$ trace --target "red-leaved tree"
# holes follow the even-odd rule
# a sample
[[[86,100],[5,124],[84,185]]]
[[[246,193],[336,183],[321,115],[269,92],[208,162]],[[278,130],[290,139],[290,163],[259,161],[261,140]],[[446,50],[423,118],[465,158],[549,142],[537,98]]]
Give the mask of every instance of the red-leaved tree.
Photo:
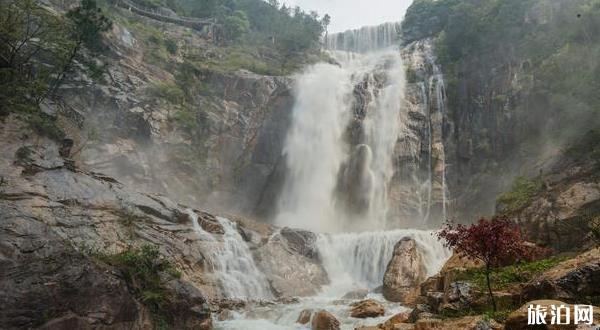
[[[545,254],[547,250],[531,245],[524,241],[516,224],[505,218],[495,218],[490,220],[483,218],[476,223],[469,226],[458,224],[448,223],[437,233],[438,239],[443,240],[446,247],[451,248],[458,254],[474,259],[481,260],[485,265],[486,282],[491,303],[495,312],[496,310],[496,303],[493,294],[490,281],[490,271],[495,268],[512,264],[519,261],[528,261],[533,260]]]

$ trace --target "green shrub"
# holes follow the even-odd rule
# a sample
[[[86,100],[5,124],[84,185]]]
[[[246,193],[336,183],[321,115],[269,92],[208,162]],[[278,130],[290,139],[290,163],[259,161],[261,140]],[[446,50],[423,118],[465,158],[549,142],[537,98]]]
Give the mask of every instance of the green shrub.
[[[160,255],[158,248],[153,245],[145,245],[140,248],[131,248],[120,253],[112,255],[99,255],[98,258],[102,261],[120,270],[136,298],[146,305],[152,313],[155,323],[160,327],[172,322],[166,310],[166,305],[168,298],[168,293],[164,290],[161,280],[160,274],[165,273],[177,278],[181,277],[181,273],[175,269],[173,265]]]
[[[31,128],[39,134],[45,136],[54,140],[59,141],[65,138],[66,134],[61,128],[56,125],[55,119],[43,113],[39,112],[33,112],[35,113],[30,113],[25,116],[26,121],[28,122]]]
[[[173,104],[182,104],[185,98],[185,94],[183,90],[177,85],[173,83],[159,82],[148,87],[148,94],[155,97],[163,99]]]
[[[167,50],[170,54],[174,55],[176,54],[178,50],[178,46],[176,41],[172,39],[165,39],[164,42],[165,46]]]
[[[541,178],[530,179],[523,177],[518,177],[515,181],[510,191],[503,194],[498,198],[498,202],[503,206],[503,212],[506,213],[517,211],[529,205],[535,195],[541,191],[543,187],[543,183]]]

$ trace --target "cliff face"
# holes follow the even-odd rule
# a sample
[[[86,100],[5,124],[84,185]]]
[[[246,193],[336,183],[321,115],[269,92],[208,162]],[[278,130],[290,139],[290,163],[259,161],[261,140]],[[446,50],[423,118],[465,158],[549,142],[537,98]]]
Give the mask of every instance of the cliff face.
[[[510,191],[503,194],[497,206],[497,212],[515,219],[520,225],[525,236],[530,240],[539,244],[549,246],[558,251],[569,251],[593,247],[600,242],[600,157],[600,136],[596,130],[588,133],[567,147],[561,154],[545,164],[537,177],[528,181],[521,180],[520,184],[516,184]]]
[[[166,197],[153,193],[141,193],[109,176],[80,168],[71,159],[62,157],[60,145],[53,141],[39,136],[15,116],[9,116],[0,125],[0,152],[3,156],[0,162],[0,277],[1,306],[0,321],[5,328],[32,328],[67,329],[78,328],[145,329],[164,324],[177,328],[209,329],[211,321],[211,311],[228,304],[230,299],[239,297],[249,301],[309,295],[318,291],[321,285],[328,283],[328,277],[313,250],[316,237],[313,233],[277,228],[243,219],[232,221],[177,203]],[[157,246],[156,255],[143,249],[149,246]]]
[[[243,70],[233,71],[213,70],[190,64],[188,58],[203,58],[207,61],[219,61],[218,48],[196,30],[139,16],[115,7],[109,7],[115,19],[113,28],[107,36],[109,50],[103,54],[80,61],[59,92],[60,99],[46,111],[59,114],[70,138],[76,141],[72,155],[86,167],[115,177],[125,183],[141,190],[166,194],[178,200],[217,210],[226,209],[231,211],[263,216],[269,213],[280,178],[278,170],[283,142],[288,125],[292,100],[289,78],[260,75]],[[163,29],[165,38],[177,40],[176,52],[171,54],[148,40],[148,34],[158,28]],[[103,68],[101,73],[94,72],[87,61],[93,61],[93,66]]]
[[[590,57],[597,53],[600,42],[596,36],[599,26],[594,18],[599,7],[592,1],[514,1],[496,2],[490,1],[452,0],[434,1],[425,0],[415,2],[408,11],[403,26],[403,38],[406,43],[431,38],[437,63],[444,74],[447,98],[447,114],[443,134],[443,141],[446,159],[446,178],[449,195],[448,216],[466,223],[478,216],[494,214],[497,197],[504,191],[508,190],[517,176],[534,177],[549,162],[560,155],[560,149],[590,129],[597,128],[600,122],[596,109],[600,103],[592,87],[598,84],[598,62]]]

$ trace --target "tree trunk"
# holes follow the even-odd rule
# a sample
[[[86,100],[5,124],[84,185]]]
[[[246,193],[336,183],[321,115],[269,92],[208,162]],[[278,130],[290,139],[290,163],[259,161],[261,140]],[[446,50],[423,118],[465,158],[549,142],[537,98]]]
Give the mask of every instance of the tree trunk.
[[[490,278],[490,268],[489,264],[486,264],[486,279],[489,296],[492,304],[493,310],[495,313],[497,309],[496,304],[491,287]]]

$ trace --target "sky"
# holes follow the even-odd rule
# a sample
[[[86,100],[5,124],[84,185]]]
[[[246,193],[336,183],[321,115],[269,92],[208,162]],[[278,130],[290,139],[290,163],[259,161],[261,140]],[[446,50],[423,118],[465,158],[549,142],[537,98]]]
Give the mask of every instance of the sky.
[[[299,6],[306,11],[316,10],[321,17],[327,13],[332,17],[331,24],[329,28],[329,32],[338,32],[369,25],[377,25],[381,23],[400,21],[403,17],[406,10],[413,0],[283,0],[283,2],[291,6]]]

